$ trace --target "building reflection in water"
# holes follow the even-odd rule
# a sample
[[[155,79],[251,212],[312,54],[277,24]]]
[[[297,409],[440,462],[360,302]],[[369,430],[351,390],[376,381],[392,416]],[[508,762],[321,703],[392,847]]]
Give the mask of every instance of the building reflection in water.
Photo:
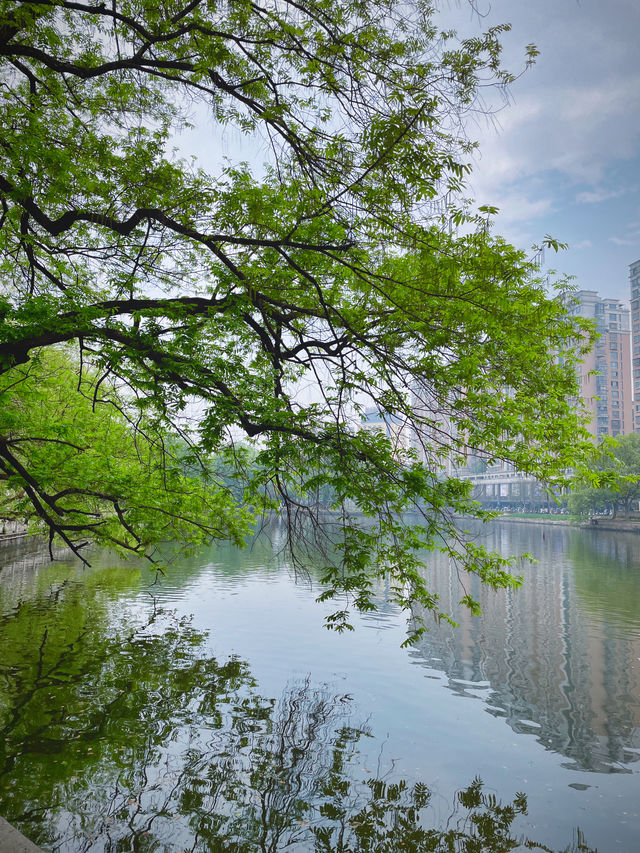
[[[566,756],[571,769],[626,774],[640,757],[640,541],[637,535],[578,530],[566,527],[495,522],[473,531],[488,547],[504,554],[532,553],[537,562],[523,567],[524,584],[520,589],[493,591],[485,589],[477,578],[459,574],[446,556],[429,557],[430,586],[439,594],[442,608],[453,614],[459,628],[427,621],[429,630],[412,652],[414,662],[445,672],[449,688],[463,695],[483,698],[491,715],[503,717],[516,732],[532,734],[548,749]],[[458,602],[466,590],[482,603],[483,615],[475,618]]]

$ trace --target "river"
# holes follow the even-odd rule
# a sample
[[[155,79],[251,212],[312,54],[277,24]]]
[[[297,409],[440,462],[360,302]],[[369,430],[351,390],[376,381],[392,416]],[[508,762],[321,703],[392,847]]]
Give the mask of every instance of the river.
[[[428,557],[428,577],[443,606],[452,612],[458,627],[429,622],[429,631],[413,648],[402,648],[407,619],[390,602],[384,583],[377,589],[378,612],[355,618],[355,630],[338,635],[323,627],[331,606],[314,602],[320,590],[312,577],[297,577],[279,551],[282,530],[276,526],[241,551],[222,544],[178,562],[163,579],[146,567],[95,553],[92,568],[84,570],[63,554],[51,565],[32,544],[3,546],[0,580],[0,813],[46,850],[62,853],[257,851],[358,851],[443,850],[447,838],[463,851],[473,824],[483,836],[481,850],[509,850],[512,839],[533,841],[558,849],[636,852],[640,847],[640,536],[498,521],[474,532],[483,542],[504,554],[532,553],[537,562],[523,565],[523,587],[495,593],[458,574],[444,557]],[[482,601],[483,616],[472,617],[458,605],[463,586]]]

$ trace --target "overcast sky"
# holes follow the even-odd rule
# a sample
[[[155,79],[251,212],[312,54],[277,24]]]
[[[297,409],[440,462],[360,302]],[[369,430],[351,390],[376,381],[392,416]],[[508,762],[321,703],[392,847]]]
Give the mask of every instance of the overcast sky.
[[[479,21],[464,0],[449,5],[444,14],[462,34],[493,23],[510,22],[513,30],[503,38],[508,68],[521,68],[524,45],[535,42],[540,51],[536,64],[511,87],[511,101],[496,114],[492,123],[482,120],[469,127],[469,135],[481,142],[481,156],[471,181],[473,194],[479,203],[493,203],[501,208],[495,230],[525,249],[548,233],[571,246],[569,250],[557,256],[547,254],[547,262],[561,272],[572,274],[581,288],[598,290],[602,295],[629,299],[628,265],[640,257],[640,0],[477,0],[478,11],[487,15]]]
[[[497,92],[487,92],[487,106],[495,109],[490,120],[480,115],[468,124],[468,136],[480,142],[480,153],[471,182],[471,194],[479,204],[495,204],[500,210],[494,230],[525,250],[548,234],[571,246],[559,255],[547,252],[547,265],[575,277],[580,288],[597,290],[604,296],[629,300],[628,265],[640,257],[640,0],[441,0],[443,26],[456,28],[460,35],[477,34],[480,29],[498,23],[511,23],[513,29],[502,37],[506,66],[515,72],[523,68],[525,44],[534,43],[541,52],[535,64],[512,85],[508,104]],[[204,166],[224,156],[253,160],[258,150],[235,130],[211,130],[211,122],[201,114],[196,131],[176,140],[201,157]]]

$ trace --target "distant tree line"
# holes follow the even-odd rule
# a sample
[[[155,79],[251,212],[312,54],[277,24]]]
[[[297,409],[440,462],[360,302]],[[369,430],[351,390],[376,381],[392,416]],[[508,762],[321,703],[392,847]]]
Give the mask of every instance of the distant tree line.
[[[588,515],[599,512],[607,512],[615,517],[621,514],[627,515],[637,509],[640,498],[640,434],[633,433],[604,441],[595,448],[590,466],[575,479],[568,500],[568,505],[571,512],[577,515]]]

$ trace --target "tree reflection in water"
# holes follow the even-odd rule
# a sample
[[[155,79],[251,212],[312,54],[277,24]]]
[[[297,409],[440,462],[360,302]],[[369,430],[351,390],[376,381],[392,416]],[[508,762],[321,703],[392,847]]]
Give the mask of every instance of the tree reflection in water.
[[[0,768],[0,811],[38,844],[58,853],[190,852],[273,853],[286,850],[319,853],[396,853],[400,851],[499,852],[520,848],[549,850],[515,834],[514,820],[527,809],[524,794],[504,806],[476,780],[459,795],[445,828],[430,827],[430,791],[424,783],[410,784],[389,773],[365,777],[358,744],[370,734],[366,726],[353,723],[350,697],[304,682],[292,684],[278,702],[259,696],[247,664],[233,658],[221,664],[208,654],[205,636],[184,620],[154,608],[144,623],[132,626],[123,615],[119,629],[109,629],[96,604],[88,612],[67,588],[53,609],[26,602],[4,617],[1,667],[0,736],[5,756]],[[590,850],[579,837],[571,850]],[[31,637],[27,647],[15,641],[17,637]]]

